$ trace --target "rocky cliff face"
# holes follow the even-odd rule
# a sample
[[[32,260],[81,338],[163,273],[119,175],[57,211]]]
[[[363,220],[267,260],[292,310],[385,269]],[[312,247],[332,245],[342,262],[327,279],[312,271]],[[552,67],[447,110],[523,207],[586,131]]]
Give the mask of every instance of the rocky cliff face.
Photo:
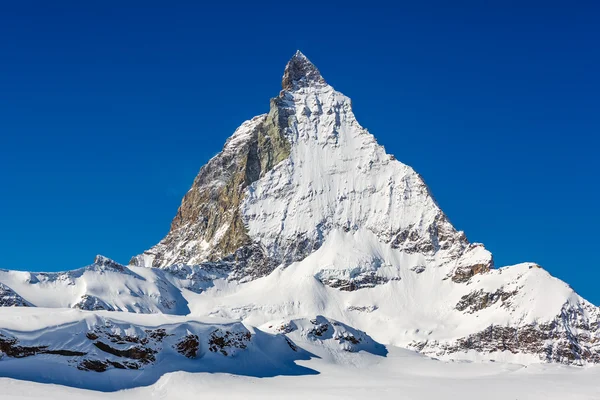
[[[233,272],[234,276],[241,278],[256,278],[269,273],[276,265],[276,261],[267,257],[261,246],[249,237],[240,207],[249,186],[263,176],[277,164],[289,156],[290,145],[283,133],[288,125],[288,110],[283,107],[279,98],[271,100],[271,111],[267,114],[256,117],[244,123],[227,142],[222,152],[209,161],[201,170],[188,193],[186,194],[172,223],[170,232],[158,245],[131,260],[132,265],[155,267],[166,267],[176,264],[196,265],[201,264]]]
[[[412,342],[409,346],[420,352],[440,358],[452,358],[458,354],[464,355],[473,351],[479,354],[488,354],[492,359],[494,355],[529,355],[542,361],[581,365],[600,362],[600,310],[596,307],[574,294],[568,286],[548,274],[538,265],[529,263],[494,271],[470,283],[470,291],[461,297],[453,308],[464,316],[463,321],[467,325],[476,318],[481,321],[470,328],[471,333],[451,339],[439,340],[435,339]],[[505,275],[499,280],[501,274]]]

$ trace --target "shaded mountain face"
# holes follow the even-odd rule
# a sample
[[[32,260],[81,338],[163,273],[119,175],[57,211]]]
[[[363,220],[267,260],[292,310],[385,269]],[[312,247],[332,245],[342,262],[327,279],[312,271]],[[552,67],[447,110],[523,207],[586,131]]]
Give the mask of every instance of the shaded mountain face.
[[[332,232],[372,232],[379,240],[415,259],[414,269],[450,265],[454,267],[449,276],[457,282],[465,282],[474,274],[488,271],[493,265],[491,254],[480,245],[470,245],[463,233],[456,230],[435,202],[421,177],[409,167],[391,157],[355,119],[349,99],[327,84],[315,66],[298,51],[286,66],[282,82],[283,91],[272,100],[269,113],[245,122],[226,143],[222,151],[201,169],[172,222],[169,234],[155,247],[132,259],[132,265],[163,268],[175,264],[198,265],[216,265],[231,272],[230,278],[246,281],[265,276],[278,266],[300,261],[322,246]],[[388,281],[368,274],[343,282],[325,279],[324,283],[349,289]]]
[[[38,333],[55,331],[53,320],[37,315],[36,307],[83,309],[94,314],[127,311],[132,324],[126,329],[137,334],[119,347],[105,347],[114,333],[94,330],[92,334],[106,337],[99,347],[81,332],[71,348],[59,347],[51,335],[33,339],[7,309],[0,310],[0,351],[18,358],[21,352],[47,358],[55,350],[70,356],[68,365],[82,366],[82,370],[129,368],[123,362],[139,356],[134,344],[143,341],[153,344],[145,350],[159,354],[167,347],[151,338],[142,326],[173,325],[163,328],[176,333],[168,342],[168,352],[178,348],[185,357],[197,344],[228,343],[234,333],[212,338],[212,333],[201,330],[189,336],[183,335],[182,320],[209,318],[228,321],[220,329],[232,321],[284,336],[277,339],[286,351],[302,349],[293,340],[319,343],[335,352],[368,349],[377,355],[385,354],[380,345],[402,346],[441,359],[497,360],[523,363],[552,362],[580,365],[600,362],[600,311],[579,296],[567,285],[531,262],[495,270],[491,253],[481,244],[470,243],[463,232],[456,230],[434,200],[427,185],[415,171],[389,155],[355,119],[350,99],[328,85],[316,67],[298,51],[286,66],[279,95],[271,100],[268,112],[243,123],[226,142],[223,150],[202,167],[180,206],[165,239],[124,266],[99,255],[91,266],[62,273],[34,273],[0,270],[0,306],[28,306]],[[89,317],[83,312],[69,315],[69,324]],[[134,368],[149,368],[151,360],[130,365]],[[240,328],[236,331],[248,341],[255,337]]]

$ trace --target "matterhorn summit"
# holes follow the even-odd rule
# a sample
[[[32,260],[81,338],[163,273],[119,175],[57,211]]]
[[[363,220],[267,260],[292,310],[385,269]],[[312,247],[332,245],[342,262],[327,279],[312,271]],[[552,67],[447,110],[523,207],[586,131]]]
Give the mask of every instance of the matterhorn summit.
[[[318,69],[298,50],[286,66],[282,82],[282,88],[285,90],[293,90],[303,86],[311,86],[315,87],[321,85],[326,85],[326,84]]]
[[[43,381],[60,383],[60,371],[75,370],[77,374],[112,371],[99,385],[115,384],[114,371],[154,371],[135,382],[149,385],[155,375],[176,370],[238,373],[242,365],[262,366],[272,374],[303,374],[294,361],[310,359],[313,351],[338,363],[354,363],[349,354],[365,352],[373,357],[384,357],[389,348],[401,347],[442,360],[499,361],[526,364],[550,362],[577,365],[600,363],[599,309],[580,297],[566,284],[531,262],[496,269],[490,252],[453,227],[418,173],[388,153],[355,118],[350,99],[327,84],[316,66],[298,50],[285,67],[280,94],[271,99],[267,112],[242,123],[226,142],[222,150],[202,167],[185,196],[164,238],[125,266],[99,255],[91,265],[71,272],[43,273],[0,270],[0,373],[4,376],[27,377],[27,363],[52,363]],[[128,387],[125,379],[112,389]]]
[[[132,264],[153,267],[168,267],[175,264],[204,265],[228,272],[230,279],[248,281],[268,274],[276,268],[300,261],[325,245],[341,255],[370,241],[385,246],[387,254],[375,254],[368,248],[364,257],[343,264],[323,265],[317,276],[325,285],[350,290],[402,278],[404,271],[443,267],[449,278],[462,283],[476,273],[488,271],[493,266],[491,254],[481,246],[469,244],[463,233],[455,230],[433,199],[421,177],[410,168],[391,157],[356,120],[349,99],[327,84],[316,67],[299,50],[286,65],[282,82],[283,91],[272,100],[269,113],[245,122],[227,142],[223,150],[203,167],[183,201],[167,235],[158,245],[132,260]]]

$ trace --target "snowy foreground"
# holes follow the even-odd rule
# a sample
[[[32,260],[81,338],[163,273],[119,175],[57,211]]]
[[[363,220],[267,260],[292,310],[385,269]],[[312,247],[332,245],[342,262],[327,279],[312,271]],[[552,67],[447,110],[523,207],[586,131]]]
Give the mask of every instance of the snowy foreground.
[[[289,376],[280,376],[265,378],[225,374],[175,372],[164,375],[154,385],[121,391],[105,393],[56,385],[36,383],[4,378],[0,379],[1,398],[6,400],[36,398],[71,400],[69,399],[194,399],[198,398],[257,399],[273,398],[300,399],[314,398],[335,399],[341,398],[414,399],[550,399],[600,399],[600,367],[581,368],[547,364],[525,366],[499,363],[448,363],[429,359],[413,352],[396,348],[388,348],[389,352],[386,358],[361,354],[351,354],[341,365],[330,359],[313,359],[309,361],[299,361],[298,364],[316,371],[317,375]]]
[[[369,336],[342,323],[322,317],[268,323],[258,328],[243,325],[236,321],[217,318],[99,311],[93,312],[68,309],[4,308],[0,311],[0,331],[5,335],[18,332],[23,347],[32,343],[59,343],[57,347],[93,353],[82,332],[95,332],[100,335],[99,327],[130,335],[140,328],[154,329],[165,328],[169,336],[160,344],[162,350],[156,353],[156,362],[138,370],[112,368],[104,372],[85,371],[74,367],[67,357],[45,354],[21,358],[3,357],[0,367],[0,381],[0,399],[105,399],[286,398],[302,398],[457,399],[600,399],[600,366],[579,367],[544,363],[521,364],[500,362],[441,361],[398,347],[380,344]],[[202,338],[215,327],[253,334],[245,348],[225,347],[229,355],[207,350]],[[172,344],[181,329],[201,337],[197,357],[187,358],[173,350]],[[315,335],[315,322],[319,328],[329,323],[329,329]]]

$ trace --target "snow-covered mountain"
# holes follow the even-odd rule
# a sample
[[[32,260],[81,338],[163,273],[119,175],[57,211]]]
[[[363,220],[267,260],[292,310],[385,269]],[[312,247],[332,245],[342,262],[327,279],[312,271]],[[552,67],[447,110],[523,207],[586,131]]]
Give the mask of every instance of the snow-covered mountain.
[[[192,336],[200,344],[193,357],[204,358],[213,331],[222,332],[218,344],[241,341],[238,350],[268,347],[270,343],[285,343],[286,350],[270,356],[272,365],[293,359],[286,351],[302,352],[302,343],[322,342],[326,348],[343,352],[367,351],[378,356],[386,346],[401,346],[441,359],[499,360],[524,363],[551,362],[580,365],[600,362],[599,309],[576,294],[567,284],[553,277],[536,264],[529,263],[495,269],[491,253],[453,227],[419,174],[387,153],[354,117],[350,99],[333,89],[305,56],[298,51],[286,66],[282,82],[283,90],[270,103],[270,111],[243,123],[226,142],[223,150],[203,166],[182,202],[165,239],[124,266],[100,256],[90,267],[62,273],[34,273],[0,270],[0,305],[30,307],[29,315],[48,312],[48,308],[75,308],[91,311],[72,314],[60,326],[64,335],[44,334],[58,330],[49,320],[41,317],[34,336],[11,319],[0,320],[0,351],[8,357],[68,357],[67,366],[95,365],[97,370],[118,369],[133,361],[138,368],[150,368],[151,362],[136,362],[127,351],[145,340],[152,354],[170,354]],[[166,345],[147,338],[154,329],[162,329],[170,335]],[[74,337],[63,346],[58,337]],[[45,346],[43,351],[26,351],[22,349]],[[114,338],[119,346],[109,348]]]
[[[366,260],[356,260],[362,265],[347,265],[343,270],[322,274],[324,284],[336,286],[350,285],[358,287],[399,277],[400,266],[418,269],[447,265],[452,267],[448,274],[455,282],[465,281],[474,273],[487,271],[493,266],[491,254],[481,246],[469,244],[464,234],[455,230],[434,200],[421,177],[411,168],[395,160],[355,119],[349,99],[326,84],[317,69],[298,51],[287,65],[283,79],[283,92],[272,100],[270,112],[246,122],[228,139],[223,150],[203,167],[183,201],[167,235],[158,245],[132,260],[132,264],[160,268],[179,263],[213,265],[230,270],[232,279],[247,281],[267,275],[279,265],[300,261],[325,244],[333,232],[340,231],[361,242],[364,236],[372,234],[403,258],[387,269],[376,256]]]

